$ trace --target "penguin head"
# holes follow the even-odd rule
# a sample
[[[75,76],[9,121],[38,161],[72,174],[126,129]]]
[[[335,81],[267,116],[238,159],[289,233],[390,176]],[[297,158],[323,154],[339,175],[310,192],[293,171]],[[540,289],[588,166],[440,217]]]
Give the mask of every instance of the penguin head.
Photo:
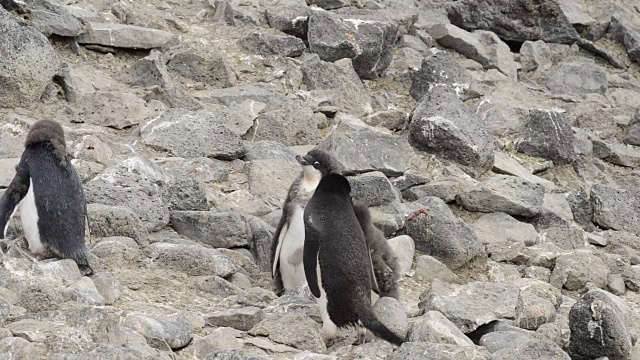
[[[329,174],[336,173],[342,173],[344,166],[330,153],[326,151],[318,149],[313,149],[304,156],[296,156],[296,159],[303,168],[306,177],[308,176],[323,177]]]
[[[25,147],[33,146],[42,143],[50,143],[54,154],[61,161],[66,161],[67,156],[64,130],[60,124],[54,121],[48,120],[40,120],[32,125],[25,141]]]

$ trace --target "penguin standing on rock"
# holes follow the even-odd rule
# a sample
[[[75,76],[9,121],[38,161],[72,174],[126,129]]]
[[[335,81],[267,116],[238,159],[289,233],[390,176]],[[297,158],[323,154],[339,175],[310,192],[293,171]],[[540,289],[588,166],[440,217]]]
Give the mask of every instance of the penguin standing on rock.
[[[63,127],[54,121],[43,120],[35,123],[29,131],[21,159],[16,168],[16,174],[0,201],[0,239],[6,235],[8,224],[19,202],[20,203],[21,221],[30,251],[39,258],[53,257],[74,259],[83,275],[90,275],[94,273],[88,261],[85,240],[86,203],[81,181],[67,154]]]
[[[358,335],[355,345],[364,343],[367,328],[376,335],[396,345],[400,345],[404,341],[378,320],[374,313],[371,301],[371,293],[372,289],[370,256],[362,228],[355,213],[350,194],[352,190],[347,179],[339,174],[328,174],[321,179],[304,212],[305,238],[303,259],[305,276],[312,294],[317,299],[323,324],[322,330],[324,341],[328,344],[336,337],[338,328],[356,326]]]
[[[323,176],[333,173],[340,173],[344,167],[331,153],[317,149],[313,149],[304,156],[296,156],[296,160],[302,167],[302,172],[291,185],[283,207],[283,213],[272,239],[271,246],[271,253],[272,275],[274,282],[275,292],[279,297],[286,290],[294,289],[305,280],[302,258],[305,235],[303,215],[305,207]]]
[[[401,276],[399,259],[398,258],[389,244],[388,240],[384,237],[384,233],[377,228],[371,221],[371,215],[368,206],[361,201],[353,201],[354,211],[363,231],[371,256],[371,261],[376,283],[378,290],[375,292],[381,297],[392,297],[399,301],[399,283]]]

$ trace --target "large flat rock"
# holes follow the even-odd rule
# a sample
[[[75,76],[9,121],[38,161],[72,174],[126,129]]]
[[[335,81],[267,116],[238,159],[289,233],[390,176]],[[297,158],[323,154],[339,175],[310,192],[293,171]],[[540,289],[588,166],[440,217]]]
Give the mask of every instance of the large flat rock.
[[[131,25],[104,23],[90,23],[90,29],[76,38],[79,44],[94,44],[121,48],[140,49],[148,49],[161,47],[173,39],[174,35],[165,31],[137,26]]]

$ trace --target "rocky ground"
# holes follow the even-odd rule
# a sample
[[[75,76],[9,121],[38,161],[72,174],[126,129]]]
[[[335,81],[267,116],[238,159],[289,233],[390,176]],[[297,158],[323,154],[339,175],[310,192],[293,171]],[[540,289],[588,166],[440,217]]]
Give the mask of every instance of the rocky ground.
[[[96,275],[83,278],[73,260],[34,260],[18,246],[23,234],[16,216],[0,251],[0,359],[459,359],[639,359],[640,271],[640,101],[640,6],[635,0],[306,0],[172,0],[168,1],[60,0],[0,0],[0,194],[10,182],[30,124],[44,118],[64,124],[70,153],[85,185],[91,232],[88,242]],[[400,302],[385,297],[375,304],[380,318],[409,342],[397,348],[379,339],[354,347],[355,331],[346,329],[328,350],[322,341],[317,308],[306,288],[279,298],[271,291],[268,248],[288,186],[301,169],[293,158],[315,146],[331,150],[345,165],[356,196],[370,203],[374,219],[400,256],[404,275]]]

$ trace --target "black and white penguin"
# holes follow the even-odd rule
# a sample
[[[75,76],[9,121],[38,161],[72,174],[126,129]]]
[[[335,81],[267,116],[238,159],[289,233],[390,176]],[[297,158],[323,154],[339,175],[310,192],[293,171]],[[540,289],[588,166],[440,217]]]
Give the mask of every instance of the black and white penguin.
[[[371,256],[371,261],[377,287],[377,291],[374,289],[379,297],[392,297],[399,300],[399,283],[401,276],[399,259],[389,244],[382,231],[377,228],[372,222],[370,212],[368,207],[364,202],[355,200],[353,202],[354,211],[363,231]]]
[[[305,232],[303,216],[305,206],[313,194],[322,177],[328,174],[342,172],[343,166],[331,153],[318,149],[313,149],[304,156],[297,156],[296,159],[302,167],[302,172],[295,180],[290,187],[283,208],[283,213],[272,239],[271,246],[271,254],[272,274],[275,292],[279,297],[284,291],[294,289],[305,280],[302,258]]]
[[[355,345],[364,343],[367,328],[374,334],[396,345],[400,345],[404,341],[378,320],[373,311],[371,300],[371,272],[370,257],[363,231],[356,216],[350,194],[352,190],[347,179],[339,174],[330,174],[323,177],[304,211],[305,231],[304,253],[303,257],[305,274],[311,292],[317,300],[323,324],[322,330],[324,341],[328,344],[336,337],[338,328],[356,325],[358,335]]]
[[[60,124],[52,121],[44,120],[35,123],[29,131],[21,159],[16,168],[16,174],[0,200],[0,227],[3,231],[0,238],[4,238],[11,218],[20,202],[21,221],[30,251],[39,258],[56,257],[74,259],[83,275],[90,275],[94,273],[87,259],[85,237],[86,202],[80,179],[67,154],[64,132]]]

